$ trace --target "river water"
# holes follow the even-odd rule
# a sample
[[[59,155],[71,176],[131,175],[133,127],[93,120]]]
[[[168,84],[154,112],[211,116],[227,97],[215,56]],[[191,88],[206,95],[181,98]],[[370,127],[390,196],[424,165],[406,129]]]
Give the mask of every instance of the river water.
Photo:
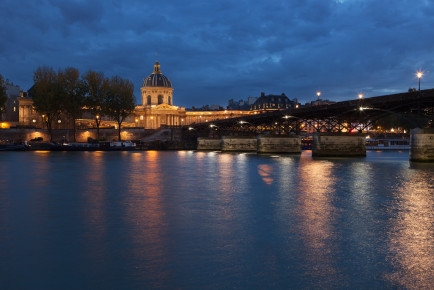
[[[147,151],[143,152],[4,152],[0,154],[0,289],[147,289],[159,288],[182,289],[277,289],[302,288],[434,288],[434,164],[409,164],[407,152],[368,152],[366,158],[313,159],[309,150],[295,156],[258,156],[254,154],[236,154],[209,152],[178,151],[168,152]]]

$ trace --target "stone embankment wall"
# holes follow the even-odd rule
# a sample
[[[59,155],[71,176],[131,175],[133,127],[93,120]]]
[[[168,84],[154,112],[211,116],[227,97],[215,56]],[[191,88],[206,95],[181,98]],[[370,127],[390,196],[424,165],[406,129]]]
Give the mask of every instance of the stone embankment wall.
[[[235,151],[252,152],[256,152],[257,150],[257,138],[255,137],[241,137],[229,136],[231,137],[224,136],[226,137],[222,137],[222,151]]]
[[[301,138],[298,136],[289,136],[281,137],[275,136],[277,137],[271,136],[258,136],[258,150],[257,148],[258,153],[301,153]]]
[[[314,133],[313,137],[312,152],[312,156],[325,157],[347,157],[366,156],[366,143],[365,136],[356,134],[340,133]]]
[[[222,148],[222,140],[220,139],[210,138],[202,137],[198,137],[197,140],[197,150],[221,150]]]
[[[412,130],[411,129],[410,140],[410,161],[417,162],[434,162],[434,128],[430,128],[424,129],[417,128]]]
[[[269,136],[247,137],[235,137],[231,136],[229,137],[223,137],[220,139],[198,137],[198,143],[197,150],[211,150],[236,151],[266,153],[301,153],[301,140],[299,136],[289,136],[281,137]]]
[[[0,141],[19,142],[29,141],[36,138],[41,137],[45,143],[51,140],[47,129],[18,129],[12,128],[10,129],[0,129]],[[121,129],[121,140],[138,140],[143,139],[153,133],[156,130],[148,130],[137,128]],[[73,130],[59,130],[57,129],[52,131],[54,142],[61,142],[65,141],[69,142],[73,142]],[[88,138],[97,139],[97,133],[96,129],[90,129],[86,130],[76,130],[76,142],[88,142]],[[118,140],[118,130],[114,129],[100,129],[100,139],[109,141]],[[168,136],[171,137],[170,133]]]

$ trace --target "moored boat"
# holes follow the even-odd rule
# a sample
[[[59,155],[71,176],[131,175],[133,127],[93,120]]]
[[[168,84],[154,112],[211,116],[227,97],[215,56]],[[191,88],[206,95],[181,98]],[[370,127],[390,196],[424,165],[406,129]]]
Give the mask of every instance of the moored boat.
[[[367,140],[366,138],[366,150],[409,150],[410,148],[410,140],[408,139],[372,139],[368,138]]]

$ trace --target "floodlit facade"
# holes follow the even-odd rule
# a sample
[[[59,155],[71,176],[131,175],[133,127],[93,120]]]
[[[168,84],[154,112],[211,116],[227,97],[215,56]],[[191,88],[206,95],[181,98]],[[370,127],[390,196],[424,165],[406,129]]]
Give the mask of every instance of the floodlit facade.
[[[132,114],[123,122],[122,126],[149,129],[155,129],[165,126],[173,127],[188,125],[198,123],[210,122],[221,119],[225,119],[244,116],[252,114],[257,114],[269,110],[286,109],[294,105],[294,101],[289,101],[285,95],[263,95],[249,109],[241,110],[213,110],[207,111],[195,110],[191,111],[179,106],[174,105],[174,90],[171,82],[167,76],[163,75],[159,62],[155,61],[153,72],[143,80],[141,90],[141,104],[136,106]],[[32,98],[26,93],[20,92],[20,96],[16,98],[18,115],[18,125],[24,127],[29,127],[44,128],[43,119],[45,117],[40,115],[34,110]],[[84,111],[82,119],[75,120],[78,129],[96,128],[95,119],[88,111]],[[58,119],[53,121],[53,129],[63,129],[72,128],[72,121],[68,120],[66,116],[60,116]],[[101,127],[116,127],[117,123],[111,120],[107,116],[102,116],[102,120]]]

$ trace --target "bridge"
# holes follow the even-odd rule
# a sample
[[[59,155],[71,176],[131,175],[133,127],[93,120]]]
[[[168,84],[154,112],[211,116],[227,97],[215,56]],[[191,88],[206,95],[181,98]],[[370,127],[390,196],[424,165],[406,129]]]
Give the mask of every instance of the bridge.
[[[314,132],[347,132],[362,131],[373,125],[378,121],[390,116],[394,116],[408,124],[412,128],[433,126],[434,108],[434,89],[417,91],[359,99],[337,102],[332,104],[295,108],[251,115],[242,117],[218,120],[210,122],[194,124],[183,129],[190,130],[193,135],[200,136],[210,135],[214,136],[235,135],[253,135],[262,133],[266,131],[272,134],[282,135],[294,133],[299,134],[303,131]]]
[[[260,153],[301,153],[301,140],[298,135],[302,133],[313,133],[312,156],[366,156],[365,135],[357,134],[376,127],[377,122],[394,115],[396,120],[405,122],[406,127],[413,129],[411,133],[411,140],[410,161],[434,162],[434,89],[420,91],[411,91],[403,93],[345,101],[330,104],[296,108],[263,113],[190,125],[183,128],[184,141],[197,140],[197,148],[204,150],[241,151],[256,151]]]

